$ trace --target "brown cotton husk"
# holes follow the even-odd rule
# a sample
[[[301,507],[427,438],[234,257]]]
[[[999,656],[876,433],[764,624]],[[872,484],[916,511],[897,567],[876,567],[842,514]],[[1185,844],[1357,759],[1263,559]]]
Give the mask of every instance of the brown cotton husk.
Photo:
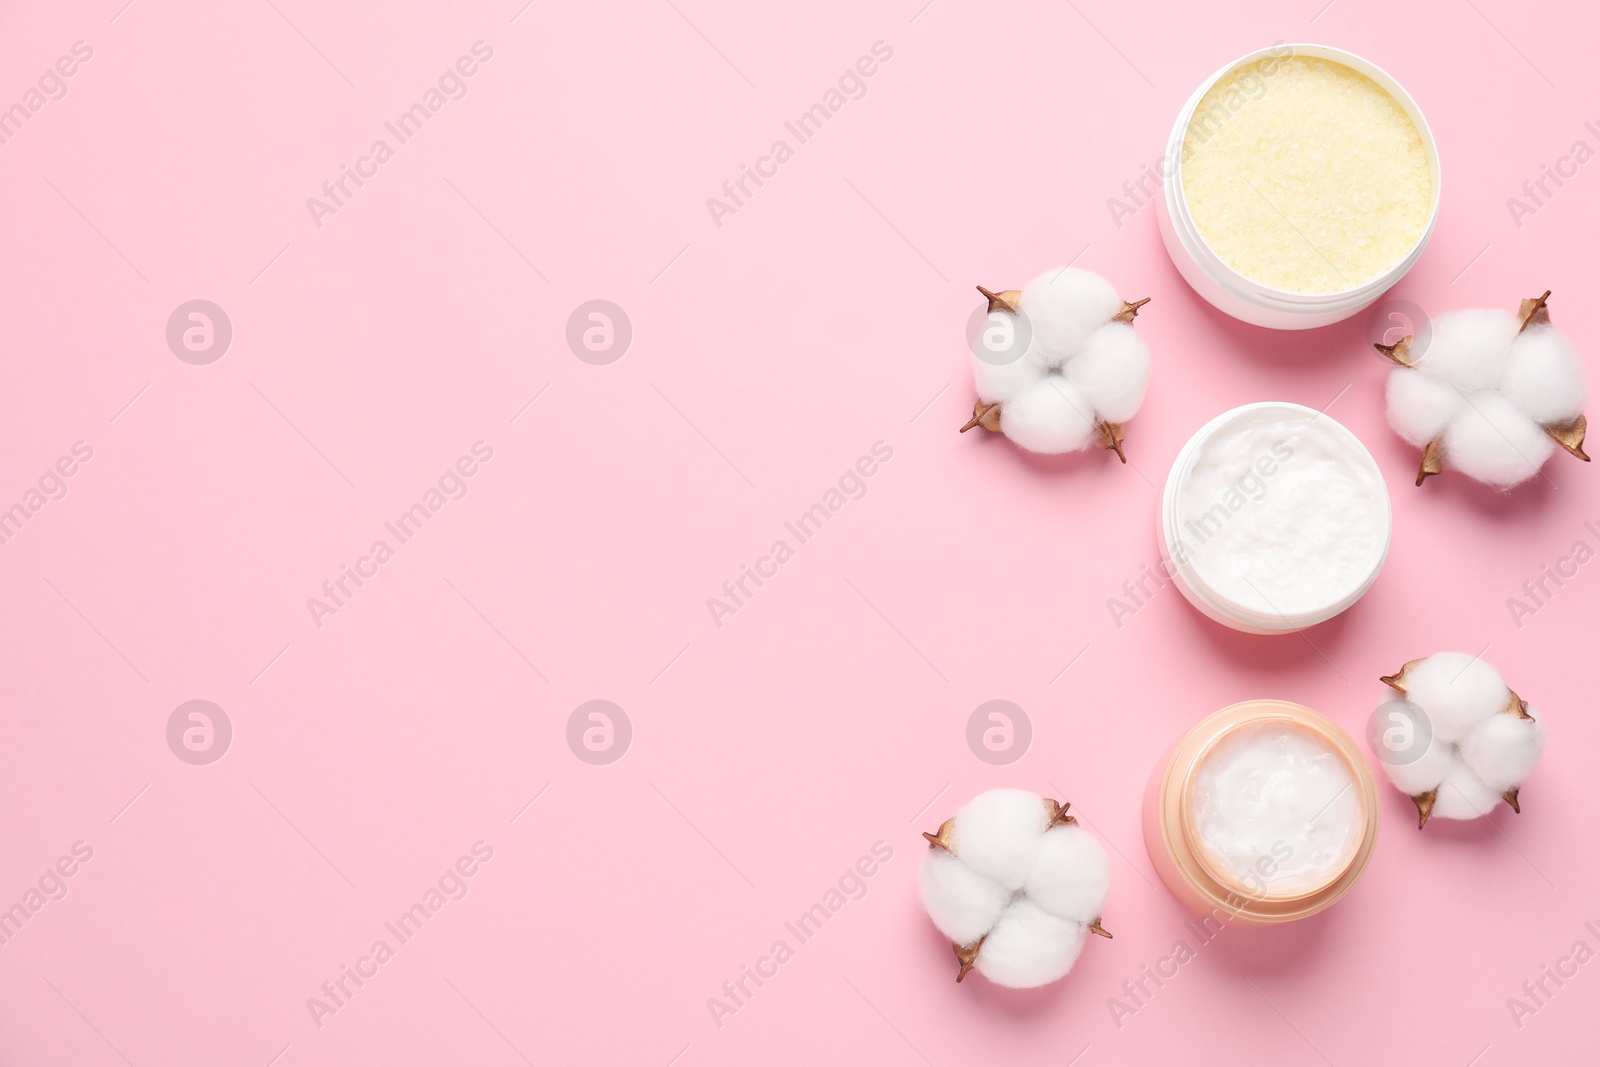
[[[962,433],[979,426],[991,432],[1001,432],[1002,405],[998,403],[991,403],[980,400],[975,403],[971,417],[958,431]],[[1102,448],[1114,451],[1122,463],[1127,464],[1127,458],[1123,446],[1125,438],[1125,423],[1114,423],[1099,421],[1095,427],[1095,442]]]
[[[1523,299],[1519,305],[1520,333],[1535,325],[1549,325],[1551,320],[1547,301],[1552,291],[1547,289],[1540,297]]]
[[[1151,298],[1147,297],[1134,302],[1124,301],[1118,311],[1113,317],[1113,321],[1125,323],[1132,323],[1137,316],[1139,309],[1144,305],[1150,302]]]
[[[1423,657],[1406,662],[1398,671],[1393,674],[1380,677],[1380,681],[1402,693],[1406,693],[1405,678],[1406,674],[1415,666],[1423,661]]]
[[[955,853],[950,843],[954,827],[954,818],[945,820],[941,825],[936,833],[923,832],[922,836],[929,842],[930,848],[937,848]]]
[[[1583,449],[1587,426],[1585,415],[1579,414],[1575,419],[1562,423],[1541,425],[1544,432],[1570,455],[1584,462],[1590,462],[1590,457]],[[1547,290],[1538,297],[1522,299],[1519,308],[1519,334],[1531,327],[1552,324],[1548,303],[1551,291]],[[1443,451],[1442,438],[1435,438],[1425,446],[1415,482],[1418,487],[1428,478],[1443,471]],[[1414,368],[1416,364],[1412,352],[1414,336],[1408,335],[1391,345],[1375,343],[1374,348],[1400,367]]]
[[[955,981],[959,984],[974,966],[982,945],[987,935],[969,946],[951,945],[960,964],[960,968]]]
[[[1386,345],[1375,342],[1374,347],[1382,354],[1400,366],[1410,367],[1414,365],[1411,353],[1413,342],[1413,335],[1408,335],[1391,345]]]
[[[1523,720],[1532,720],[1533,716],[1528,712],[1528,704],[1513,691],[1509,691],[1508,705],[1505,712]]]
[[[975,427],[980,426],[989,431],[997,433],[1000,429],[1001,407],[1000,403],[990,403],[980,400],[975,403],[972,416],[958,431],[964,433]]]
[[[1431,789],[1424,793],[1419,793],[1410,800],[1416,807],[1416,829],[1420,830],[1427,825],[1427,819],[1434,814],[1434,804],[1438,799],[1438,789]]]
[[[1443,449],[1442,438],[1435,438],[1425,446],[1414,485],[1420,486],[1428,477],[1443,473]]]
[[[1589,462],[1590,458],[1583,449],[1587,426],[1585,416],[1581,413],[1571,422],[1543,427],[1546,434],[1571,455],[1584,462]]]
[[[1101,421],[1096,423],[1096,443],[1103,448],[1114,450],[1122,463],[1126,464],[1127,460],[1122,444],[1125,437],[1125,424]]]
[[[986,297],[988,301],[987,311],[991,313],[997,311],[1004,311],[1011,314],[1016,314],[1019,309],[1019,303],[1022,293],[1018,290],[1004,290],[1000,292],[994,292],[980,285],[976,287],[980,293]]]
[[[1417,808],[1419,817],[1418,824],[1419,830],[1425,827],[1430,818],[1438,796],[1438,788],[1411,797]]]
[[[1078,822],[1075,817],[1067,813],[1071,802],[1058,802],[1049,798],[1045,798],[1044,802],[1046,809],[1050,814],[1050,821],[1048,826],[1052,828],[1061,825],[1074,825]]]

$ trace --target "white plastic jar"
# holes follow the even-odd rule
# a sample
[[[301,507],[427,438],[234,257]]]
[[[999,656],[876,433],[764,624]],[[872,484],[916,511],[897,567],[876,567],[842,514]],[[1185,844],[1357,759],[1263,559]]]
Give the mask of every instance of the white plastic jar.
[[[1165,568],[1185,597],[1206,616],[1233,629],[1260,634],[1290,633],[1330,619],[1353,605],[1376,582],[1392,537],[1392,515],[1388,492],[1377,464],[1355,435],[1327,414],[1290,402],[1259,402],[1228,410],[1202,427],[1177,454],[1165,486],[1159,523]]]
[[[1200,85],[1179,114],[1168,143],[1162,195],[1157,197],[1160,230],[1169,253],[1182,276],[1201,297],[1230,316],[1256,325],[1279,329],[1309,329],[1340,321],[1368,307],[1410,270],[1426,246],[1437,220],[1440,200],[1440,167],[1436,144],[1424,117],[1408,93],[1384,70],[1353,54],[1322,45],[1294,44],[1261,49],[1230,63]],[[1420,138],[1432,180],[1424,225],[1408,252],[1376,276],[1328,291],[1296,291],[1249,277],[1233,266],[1203,236],[1185,192],[1185,145],[1198,108],[1216,85],[1248,65],[1278,63],[1291,59],[1322,60],[1348,68],[1386,92],[1406,115]],[[1314,250],[1322,234],[1302,217],[1298,225],[1274,206],[1277,216]],[[1228,110],[1209,104],[1198,130],[1227,121]],[[1308,112],[1305,116],[1305,129],[1337,127],[1340,122]],[[1331,247],[1328,254],[1317,253],[1331,265],[1340,253]],[[1273,92],[1269,78],[1259,98],[1266,99]],[[1250,176],[1242,171],[1238,176],[1241,191]],[[1383,169],[1375,164],[1371,173],[1381,174]]]

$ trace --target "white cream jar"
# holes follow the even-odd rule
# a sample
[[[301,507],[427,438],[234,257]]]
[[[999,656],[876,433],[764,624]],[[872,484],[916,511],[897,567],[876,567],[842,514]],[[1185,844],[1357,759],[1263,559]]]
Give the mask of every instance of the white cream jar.
[[[1354,604],[1376,579],[1386,557],[1393,527],[1388,493],[1375,461],[1356,437],[1334,419],[1305,406],[1286,402],[1262,402],[1229,410],[1202,427],[1180,451],[1170,471],[1163,495],[1160,530],[1169,572],[1186,598],[1203,614],[1236,630],[1264,634],[1292,632],[1330,619]]]
[[[1360,806],[1351,769],[1322,736],[1286,720],[1249,722],[1221,736],[1198,765],[1189,786],[1188,802],[1202,861],[1220,877],[1259,887],[1259,892],[1285,896],[1306,894],[1327,884],[1348,866],[1359,842]]]
[[[1439,211],[1440,167],[1436,145],[1418,106],[1392,76],[1359,56],[1321,45],[1281,44],[1249,54],[1221,69],[1197,89],[1178,116],[1168,143],[1158,213],[1163,240],[1177,268],[1199,295],[1227,314],[1252,324],[1281,329],[1310,329],[1342,320],[1370,305],[1415,264],[1432,233]]]
[[[1156,766],[1147,786],[1143,815],[1144,835],[1150,858],[1168,888],[1188,907],[1220,923],[1278,923],[1306,917],[1334,904],[1354,887],[1372,855],[1378,831],[1378,794],[1371,768],[1348,733],[1310,708],[1286,701],[1265,699],[1236,704],[1210,715],[1179,739]]]

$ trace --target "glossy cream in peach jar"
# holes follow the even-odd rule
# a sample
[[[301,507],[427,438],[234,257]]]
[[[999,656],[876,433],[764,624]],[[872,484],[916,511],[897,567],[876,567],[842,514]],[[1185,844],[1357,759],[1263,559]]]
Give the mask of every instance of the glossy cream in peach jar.
[[[1191,909],[1225,923],[1275,924],[1310,916],[1338,902],[1354,885],[1370,860],[1378,830],[1378,794],[1371,768],[1350,735],[1325,716],[1305,706],[1281,700],[1255,700],[1229,706],[1203,720],[1178,741],[1156,767],[1146,793],[1143,830],[1150,858],[1169,889]]]

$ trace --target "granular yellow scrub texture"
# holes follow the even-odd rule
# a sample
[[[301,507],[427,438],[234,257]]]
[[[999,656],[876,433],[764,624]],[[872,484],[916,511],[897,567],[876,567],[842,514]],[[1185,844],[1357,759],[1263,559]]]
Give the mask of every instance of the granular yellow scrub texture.
[[[1196,227],[1218,256],[1241,275],[1275,288],[1300,293],[1331,293],[1358,287],[1388,272],[1416,246],[1427,225],[1433,192],[1430,162],[1420,133],[1399,103],[1372,79],[1338,62],[1292,55],[1245,64],[1223,77],[1201,100],[1186,131],[1181,164],[1183,194]]]

